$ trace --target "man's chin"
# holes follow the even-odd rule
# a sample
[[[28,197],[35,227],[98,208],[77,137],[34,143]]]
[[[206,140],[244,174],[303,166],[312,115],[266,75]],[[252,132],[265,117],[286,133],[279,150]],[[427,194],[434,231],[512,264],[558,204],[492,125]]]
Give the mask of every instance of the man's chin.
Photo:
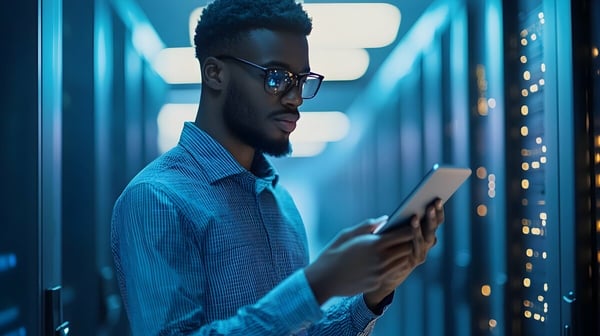
[[[285,142],[275,143],[275,142],[267,144],[264,144],[258,148],[261,151],[266,154],[270,156],[277,157],[283,157],[288,155],[291,154],[292,150],[291,146],[288,140]]]

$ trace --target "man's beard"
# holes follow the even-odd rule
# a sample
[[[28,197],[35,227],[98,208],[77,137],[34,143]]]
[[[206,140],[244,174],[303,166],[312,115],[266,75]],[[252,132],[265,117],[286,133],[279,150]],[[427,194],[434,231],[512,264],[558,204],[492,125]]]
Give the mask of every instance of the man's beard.
[[[232,133],[242,141],[259,151],[275,157],[279,157],[287,155],[291,152],[291,147],[288,139],[278,140],[269,139],[266,135],[260,128],[261,123],[256,118],[256,114],[251,111],[244,102],[240,93],[234,82],[228,88],[226,100],[224,106],[224,120],[226,125]]]

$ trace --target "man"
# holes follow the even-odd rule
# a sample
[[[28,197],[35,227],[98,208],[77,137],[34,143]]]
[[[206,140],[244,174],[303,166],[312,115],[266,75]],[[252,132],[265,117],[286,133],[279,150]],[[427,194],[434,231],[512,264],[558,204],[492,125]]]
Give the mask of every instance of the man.
[[[178,145],[154,161],[133,179],[115,204],[112,227],[112,246],[122,295],[134,335],[368,335],[392,298],[394,290],[424,258],[435,241],[435,231],[443,219],[443,207],[429,208],[425,218],[412,220],[412,225],[384,235],[372,233],[386,218],[370,219],[339,234],[310,265],[305,230],[293,200],[278,182],[278,177],[264,155],[281,156],[290,153],[289,137],[299,117],[298,107],[317,93],[323,77],[310,71],[307,38],[312,28],[309,17],[295,0],[217,0],[204,10],[196,30],[196,53],[201,66],[202,82],[200,102],[195,122],[185,123]],[[320,308],[332,297],[344,297],[327,309]]]

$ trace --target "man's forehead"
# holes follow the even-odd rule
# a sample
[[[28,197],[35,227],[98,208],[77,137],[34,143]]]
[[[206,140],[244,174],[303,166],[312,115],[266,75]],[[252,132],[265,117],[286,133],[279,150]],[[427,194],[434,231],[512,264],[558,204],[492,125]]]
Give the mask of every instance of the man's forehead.
[[[240,39],[238,54],[242,56],[250,58],[257,62],[263,63],[278,62],[288,64],[297,71],[305,70],[308,66],[308,45],[306,35],[263,29],[250,30],[245,38]]]

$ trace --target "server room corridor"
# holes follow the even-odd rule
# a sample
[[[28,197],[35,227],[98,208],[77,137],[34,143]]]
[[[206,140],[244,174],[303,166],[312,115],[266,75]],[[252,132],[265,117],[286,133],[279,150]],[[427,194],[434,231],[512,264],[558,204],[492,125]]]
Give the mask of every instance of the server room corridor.
[[[311,70],[326,75],[318,96],[303,103],[297,129],[290,138],[294,151],[290,156],[270,160],[296,203],[307,232],[311,261],[339,231],[365,219],[392,212],[434,163],[468,167],[474,174],[445,205],[446,219],[437,234],[438,241],[425,260],[395,292],[394,299],[375,326],[372,336],[518,336],[600,336],[600,0],[434,0],[412,1],[304,0],[300,1],[313,20],[313,31],[309,37]],[[196,117],[201,86],[199,68],[193,53],[193,30],[208,0],[182,1],[135,0],[19,0],[0,11],[0,31],[4,32],[1,68],[0,173],[2,180],[0,213],[0,336],[51,335],[116,336],[132,335],[116,277],[110,239],[112,207],[126,184],[147,164],[177,144],[183,123]]]

